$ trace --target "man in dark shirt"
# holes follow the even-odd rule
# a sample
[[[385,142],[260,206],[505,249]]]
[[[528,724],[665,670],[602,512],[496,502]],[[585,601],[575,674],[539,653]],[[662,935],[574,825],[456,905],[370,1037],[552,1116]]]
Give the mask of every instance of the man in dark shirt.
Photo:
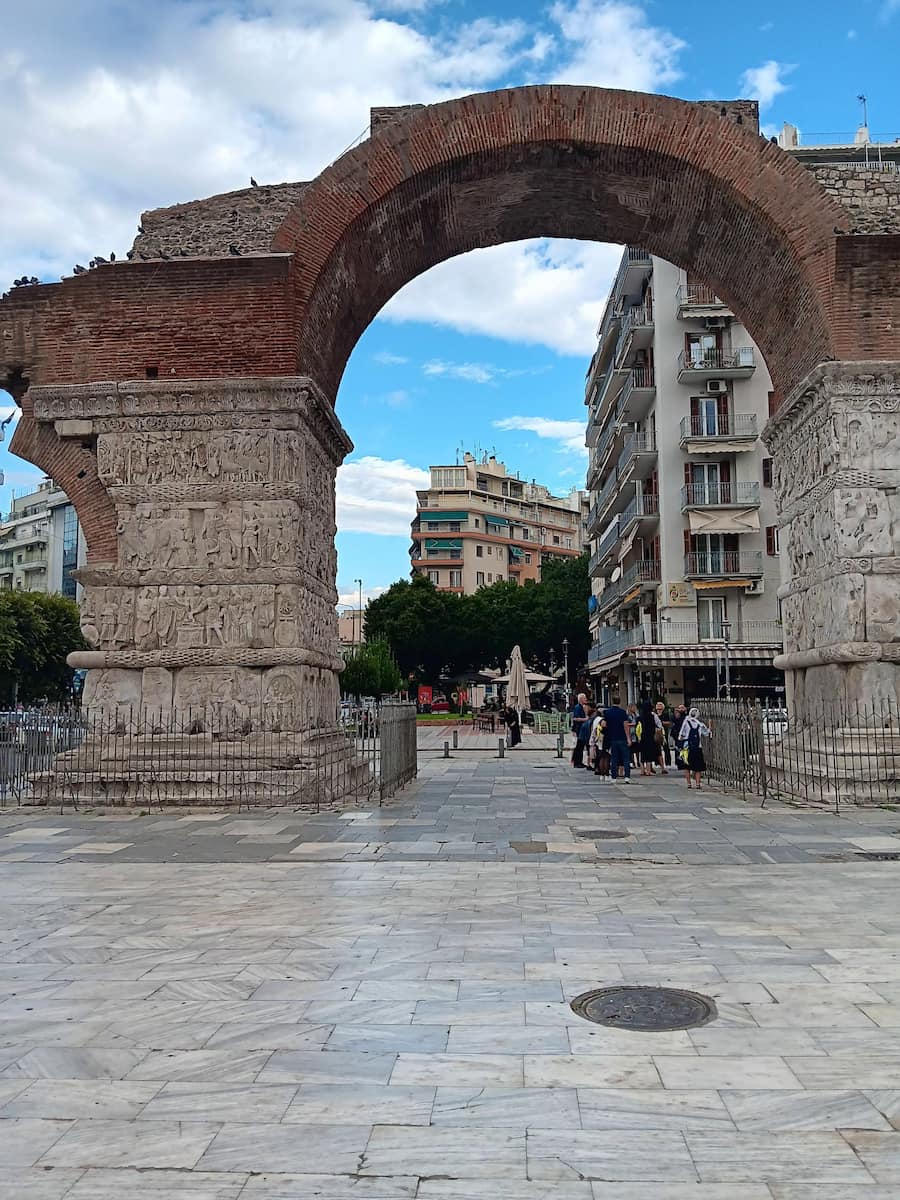
[[[618,768],[623,767],[623,782],[630,782],[631,758],[631,722],[628,714],[616,701],[603,712],[610,745],[610,778],[614,781],[618,779]]]

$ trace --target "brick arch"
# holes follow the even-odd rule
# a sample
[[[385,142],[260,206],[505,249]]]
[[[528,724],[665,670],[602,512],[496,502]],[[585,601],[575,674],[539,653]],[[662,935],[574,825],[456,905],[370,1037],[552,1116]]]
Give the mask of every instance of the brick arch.
[[[803,168],[757,134],[720,116],[717,110],[662,96],[575,86],[534,86],[480,94],[419,109],[375,130],[371,138],[336,161],[310,185],[277,230],[271,249],[295,253],[293,291],[300,317],[298,369],[313,376],[333,399],[352,348],[381,307],[405,284],[438,262],[476,248],[541,236],[637,243],[706,280],[738,313],[764,354],[776,387],[784,394],[818,363],[834,356],[831,309],[837,229],[846,223],[846,213]]]

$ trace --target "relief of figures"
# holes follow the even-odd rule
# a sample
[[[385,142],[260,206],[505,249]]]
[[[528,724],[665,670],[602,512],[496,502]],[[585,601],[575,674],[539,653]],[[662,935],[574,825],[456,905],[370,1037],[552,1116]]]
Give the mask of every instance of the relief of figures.
[[[112,649],[131,646],[133,638],[135,602],[133,589],[110,587],[87,587],[83,596],[80,616],[82,633],[90,646]]]
[[[98,472],[103,482],[109,485],[154,485],[164,483],[228,483],[303,482],[305,475],[305,447],[302,435],[291,430],[222,429],[209,431],[178,430],[162,433],[139,430],[99,435],[97,449]]]
[[[180,568],[246,568],[296,565],[299,556],[300,510],[294,501],[253,501],[159,508],[143,504],[121,511],[118,527],[120,563],[123,567],[140,570]]]

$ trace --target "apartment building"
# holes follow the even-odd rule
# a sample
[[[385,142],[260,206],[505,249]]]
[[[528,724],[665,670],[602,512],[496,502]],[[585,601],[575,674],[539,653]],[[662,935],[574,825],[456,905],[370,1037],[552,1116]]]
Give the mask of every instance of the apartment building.
[[[777,701],[783,694],[783,676],[771,665],[782,644],[777,595],[780,576],[770,462],[759,435],[769,413],[771,382],[762,358],[739,318],[703,282],[631,245],[625,250],[598,332],[598,345],[587,374],[588,427],[592,596],[590,670],[601,696],[632,700],[647,692],[673,703],[724,694]]]
[[[12,500],[10,510],[5,519],[0,519],[0,589],[57,593],[77,599],[78,586],[73,572],[86,561],[86,544],[73,506],[63,491],[51,480],[45,479],[35,491]]]
[[[578,557],[586,548],[587,494],[576,489],[564,498],[554,497],[546,487],[513,475],[493,456],[484,455],[478,460],[467,452],[461,464],[430,466],[431,487],[417,492],[417,512],[412,524],[411,564],[413,573],[426,573],[438,589],[470,594],[483,586],[506,580],[518,583],[540,579],[542,563],[549,558]]]
[[[347,648],[361,644],[364,640],[364,630],[365,614],[364,609],[357,607],[343,609],[338,612],[338,631],[339,641],[342,646]]]

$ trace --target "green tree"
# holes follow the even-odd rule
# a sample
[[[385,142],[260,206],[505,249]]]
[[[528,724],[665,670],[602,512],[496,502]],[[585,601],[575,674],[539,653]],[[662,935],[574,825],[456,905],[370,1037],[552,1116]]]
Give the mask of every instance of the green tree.
[[[5,703],[32,703],[41,701],[62,702],[70,697],[73,673],[66,663],[68,653],[87,647],[80,630],[78,608],[74,601],[61,596],[10,591],[0,593],[0,695]]]
[[[401,580],[394,584],[383,594],[370,602],[366,611],[365,629],[367,641],[382,639],[387,642],[404,678],[411,676],[432,684],[446,673],[451,675],[468,667],[466,647],[467,639],[462,631],[460,598],[457,594],[438,591],[426,576],[417,575],[411,581]]]
[[[341,688],[344,694],[353,696],[358,700],[363,696],[373,696],[377,699],[400,690],[402,683],[400,671],[388,645],[384,640],[377,639],[363,644],[349,652],[346,657],[344,670],[341,675]]]

